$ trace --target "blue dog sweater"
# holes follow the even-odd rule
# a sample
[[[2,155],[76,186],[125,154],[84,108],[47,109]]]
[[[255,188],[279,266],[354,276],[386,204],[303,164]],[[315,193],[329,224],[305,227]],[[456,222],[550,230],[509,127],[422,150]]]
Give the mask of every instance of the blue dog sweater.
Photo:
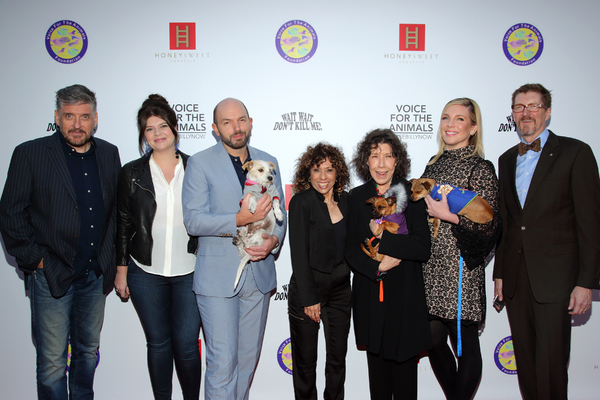
[[[478,194],[472,191],[454,186],[449,184],[440,184],[436,183],[430,194],[432,198],[439,201],[442,200],[442,190],[446,193],[448,203],[450,211],[454,214],[457,214],[473,200]]]

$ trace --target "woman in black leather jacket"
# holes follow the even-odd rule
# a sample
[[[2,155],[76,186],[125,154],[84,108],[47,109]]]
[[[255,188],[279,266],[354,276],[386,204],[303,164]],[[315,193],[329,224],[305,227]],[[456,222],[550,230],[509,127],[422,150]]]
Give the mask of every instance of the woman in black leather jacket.
[[[115,281],[116,293],[125,301],[131,297],[142,324],[147,340],[149,373],[155,399],[171,399],[174,360],[184,400],[197,400],[199,396],[201,373],[201,362],[198,343],[200,319],[192,287],[197,239],[188,237],[183,221],[181,194],[184,172],[188,157],[177,149],[177,116],[166,100],[161,95],[150,95],[138,112],[139,144],[145,155],[125,165],[119,176],[117,201],[118,205],[117,232],[117,275]]]
[[[293,274],[290,279],[288,305],[292,353],[294,394],[296,399],[317,399],[316,374],[318,334],[321,320],[323,322],[326,344],[325,382],[324,399],[344,399],[345,363],[350,322],[351,304],[350,270],[343,258],[346,238],[347,196],[345,189],[349,183],[349,174],[343,154],[338,148],[324,143],[319,143],[313,147],[309,146],[297,163],[293,186],[295,193],[289,204],[289,234]]]

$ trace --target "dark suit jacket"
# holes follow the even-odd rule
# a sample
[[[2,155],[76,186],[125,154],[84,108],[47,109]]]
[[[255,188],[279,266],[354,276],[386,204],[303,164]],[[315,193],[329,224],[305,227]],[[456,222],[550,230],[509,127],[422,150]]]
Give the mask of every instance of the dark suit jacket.
[[[42,259],[45,274],[51,294],[58,298],[66,293],[74,277],[73,262],[77,253],[80,218],[76,197],[58,131],[53,135],[26,142],[16,147],[13,154],[0,204],[0,228],[8,253],[15,257],[20,269],[27,273],[35,270]],[[101,239],[99,244],[98,261],[104,277],[104,293],[109,292],[113,288],[116,271],[115,241],[116,218],[116,193],[117,179],[120,168],[118,149],[108,142],[95,138],[96,154],[104,205],[105,217]]]
[[[553,303],[567,300],[575,286],[598,288],[600,269],[600,183],[597,164],[591,149],[587,144],[572,138],[557,136],[551,132],[544,146],[534,173],[523,208],[519,203],[515,182],[517,146],[510,149],[499,158],[500,210],[503,223],[502,237],[495,255],[494,278],[503,278],[503,294],[513,298],[519,265],[526,265],[533,295],[539,303]]]
[[[310,306],[321,302],[316,282],[312,270],[316,270],[325,273],[331,273],[335,264],[337,249],[334,228],[323,195],[311,188],[294,195],[290,201],[289,210],[289,234],[291,258],[292,262],[293,276],[297,284],[302,306]],[[335,197],[343,217],[347,218],[348,196],[346,192],[342,192],[340,196]]]

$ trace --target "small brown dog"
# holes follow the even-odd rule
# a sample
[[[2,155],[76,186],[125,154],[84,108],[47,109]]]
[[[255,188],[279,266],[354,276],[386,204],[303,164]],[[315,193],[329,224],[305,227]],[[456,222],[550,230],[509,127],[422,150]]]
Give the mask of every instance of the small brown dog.
[[[421,178],[419,179],[412,179],[409,181],[412,185],[412,191],[411,200],[416,201],[425,197],[429,193],[434,200],[442,200],[442,191],[446,193],[448,204],[451,212],[458,215],[463,215],[475,223],[482,224],[489,222],[493,219],[494,213],[489,203],[476,193],[466,189],[460,188],[447,184],[437,184],[434,179]],[[438,235],[440,222],[438,218],[434,218],[434,238]]]
[[[407,198],[406,190],[403,184],[399,184],[389,189],[388,192],[390,196],[386,198],[380,197],[373,197],[367,200],[367,203],[372,205],[373,211],[373,217],[379,225],[372,239],[365,239],[365,243],[361,243],[361,249],[372,259],[380,262],[383,258],[383,254],[378,253],[379,244],[373,246],[371,242],[374,238],[386,230],[394,234],[406,234],[408,233],[405,215],[403,212],[406,208]]]

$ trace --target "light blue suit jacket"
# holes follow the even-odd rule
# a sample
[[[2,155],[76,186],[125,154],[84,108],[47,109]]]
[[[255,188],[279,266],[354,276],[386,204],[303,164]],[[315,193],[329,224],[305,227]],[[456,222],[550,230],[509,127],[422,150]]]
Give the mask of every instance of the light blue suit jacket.
[[[182,195],[184,222],[190,235],[199,237],[193,289],[196,294],[217,297],[234,297],[243,285],[239,284],[234,292],[234,282],[240,259],[236,247],[231,241],[236,232],[236,214],[239,210],[243,192],[231,160],[223,144],[219,143],[189,158],[184,180]],[[251,268],[259,290],[263,293],[267,293],[276,288],[276,274],[273,254],[260,261],[251,263],[245,269]],[[287,217],[279,167],[276,159],[270,155],[248,145],[250,157],[254,160],[261,160],[273,162],[277,169],[274,175],[276,187],[281,201],[281,210],[284,215],[283,221],[276,224],[273,234],[277,236],[281,247],[286,231]]]

